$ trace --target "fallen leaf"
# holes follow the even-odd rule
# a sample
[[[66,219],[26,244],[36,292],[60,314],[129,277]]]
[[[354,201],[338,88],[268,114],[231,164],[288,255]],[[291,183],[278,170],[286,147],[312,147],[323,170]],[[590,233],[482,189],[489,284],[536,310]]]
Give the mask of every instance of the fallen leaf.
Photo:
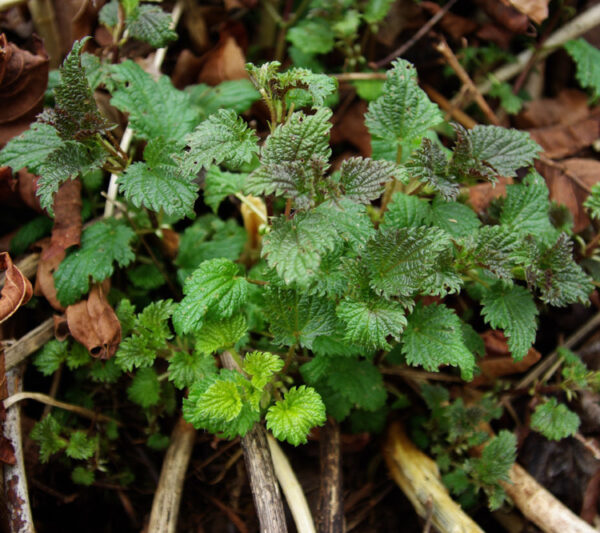
[[[457,15],[451,12],[447,12],[438,23],[444,32],[450,35],[453,39],[457,40],[464,36],[473,32],[477,29],[478,25],[475,21],[468,18]],[[441,6],[434,2],[428,0],[420,1],[420,5],[431,15],[437,14],[442,8]]]
[[[527,32],[529,28],[529,21],[526,15],[520,13],[509,4],[498,0],[476,0],[476,4],[484,10],[492,19],[505,28],[515,34],[523,34]]]
[[[8,140],[24,131],[42,109],[43,99],[47,84],[48,74],[48,58],[40,39],[34,37],[33,44],[33,52],[19,48],[13,43],[9,43],[5,34],[0,34],[0,100],[2,104],[0,108],[0,146],[4,145]]]
[[[0,270],[5,270],[5,283],[0,293],[0,323],[3,322],[15,313],[17,309],[28,302],[33,293],[31,283],[12,262],[10,255],[5,251],[0,254]]]
[[[548,0],[509,0],[510,4],[517,10],[525,15],[537,24],[541,24],[548,16]]]
[[[245,67],[246,61],[244,50],[247,43],[247,39],[244,28],[238,24],[234,23],[230,23],[225,25],[220,31],[220,37],[218,45],[206,54],[202,68],[198,77],[198,83],[204,83],[214,86],[224,81],[249,78]]]
[[[69,337],[70,333],[68,327],[68,323],[65,315],[58,315],[54,314],[53,318],[54,325],[53,323],[54,334],[55,338],[59,341],[64,341]]]
[[[51,256],[39,261],[35,281],[34,293],[39,296],[44,296],[53,308],[59,311],[63,311],[65,309],[57,299],[53,275],[56,270],[66,255],[65,249],[60,254],[56,249]],[[41,255],[44,255],[47,249],[50,248],[50,237],[39,241],[37,244],[41,249]]]
[[[21,198],[30,208],[39,213],[43,213],[44,211],[41,207],[39,198],[36,194],[37,190],[37,184],[39,177],[29,172],[25,169],[20,169],[17,174],[18,178],[18,188]]]
[[[546,156],[552,159],[561,159],[577,153],[583,149],[593,144],[600,136],[600,117],[596,118],[589,118],[573,125],[557,125],[529,130],[531,138],[543,148]]]
[[[204,63],[203,59],[197,56],[191,51],[185,48],[178,56],[171,78],[173,84],[176,88],[181,89],[191,84],[195,84],[201,69]]]
[[[499,47],[504,50],[509,50],[513,36],[512,32],[494,23],[485,23],[476,31],[476,37],[482,41],[496,44]]]
[[[575,89],[564,89],[558,94],[556,98],[544,98],[525,103],[524,108],[515,118],[515,125],[521,129],[525,129],[540,128],[557,125],[566,125],[575,124],[584,120],[590,116],[589,99],[585,92]]]
[[[545,177],[550,193],[550,198],[566,206],[572,214],[574,219],[574,232],[578,233],[587,227],[590,222],[586,210],[582,205],[589,195],[589,190],[596,183],[600,181],[600,162],[592,159],[576,158],[571,158],[552,165],[547,162],[537,161],[534,167]]]
[[[93,357],[104,359],[110,359],[115,353],[121,340],[121,328],[120,323],[114,311],[106,299],[102,285],[94,284],[87,299],[67,307],[65,312],[70,333],[79,342],[85,346]]]
[[[348,142],[358,149],[363,157],[369,157],[371,154],[371,144],[369,132],[365,124],[364,117],[367,110],[367,104],[363,99],[351,105],[341,116],[334,116],[334,123],[331,133],[331,140],[332,144],[336,144]]]
[[[495,199],[506,195],[506,186],[513,183],[513,178],[499,177],[498,182],[494,184],[487,182],[474,185],[469,188],[469,202],[475,211],[480,215],[484,213],[491,202]]]

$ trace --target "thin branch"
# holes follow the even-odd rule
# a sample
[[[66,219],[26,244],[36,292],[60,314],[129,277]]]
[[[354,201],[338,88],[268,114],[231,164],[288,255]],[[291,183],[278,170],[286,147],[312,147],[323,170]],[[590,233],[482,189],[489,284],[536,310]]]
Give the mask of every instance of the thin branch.
[[[376,62],[368,64],[372,69],[378,69],[387,66],[390,62],[406,53],[417,42],[433,28],[437,23],[449,10],[456,2],[458,0],[450,0],[424,25],[421,28],[418,32],[405,43],[384,58]]]
[[[11,369],[39,349],[54,336],[54,321],[51,317],[26,334],[11,346],[5,348],[6,366],[7,370]]]
[[[32,392],[20,392],[10,396],[4,400],[4,407],[7,409],[19,402],[28,399],[32,399],[44,404],[63,409],[70,412],[76,413],[85,418],[107,422],[113,422],[120,426],[122,425],[121,423],[108,416],[98,413],[84,407],[59,401],[45,394]]]
[[[359,81],[380,80],[384,80],[387,78],[387,74],[383,72],[351,72],[349,73],[329,74],[329,76],[335,78],[340,82]]]

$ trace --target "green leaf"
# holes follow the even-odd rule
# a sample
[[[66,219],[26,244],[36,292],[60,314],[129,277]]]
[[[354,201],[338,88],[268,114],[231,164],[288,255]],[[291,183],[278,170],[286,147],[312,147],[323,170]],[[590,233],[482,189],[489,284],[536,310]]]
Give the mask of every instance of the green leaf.
[[[502,328],[508,338],[508,346],[514,359],[518,361],[524,358],[535,340],[537,327],[536,320],[538,311],[530,292],[518,285],[506,286],[502,282],[498,282],[485,292],[481,302],[483,306],[482,313],[486,322],[494,328]]]
[[[240,267],[228,259],[212,259],[203,262],[200,266],[185,283],[184,288],[185,296],[175,312],[173,319],[176,330],[187,333],[197,330],[201,327],[207,313],[211,312],[215,318],[226,318],[232,316],[246,301],[248,297],[248,283],[245,278],[238,277]]]
[[[410,296],[417,291],[427,279],[438,267],[437,261],[439,256],[449,245],[445,232],[436,228],[418,227],[420,228],[402,228],[378,232],[375,238],[370,240],[366,245],[364,253],[364,260],[369,272],[372,288],[379,293],[387,297],[392,296]]]
[[[67,356],[67,342],[60,342],[54,339],[52,339],[44,345],[40,351],[35,355],[34,362],[35,367],[45,376],[49,376],[58,370]]]
[[[101,24],[109,28],[113,28],[117,25],[119,16],[118,12],[119,8],[119,0],[112,0],[101,8],[98,14],[98,19]]]
[[[84,346],[77,342],[73,341],[67,354],[66,364],[69,369],[73,370],[89,364],[92,359],[88,351]]]
[[[510,226],[504,225],[499,226],[484,226],[480,228],[472,241],[472,247],[473,261],[475,265],[485,268],[495,276],[505,281],[510,281],[512,278],[512,269],[514,265],[512,254],[517,243],[518,233],[512,230]]]
[[[71,478],[74,483],[79,484],[85,486],[91,486],[95,480],[95,476],[93,471],[88,470],[82,466],[76,466],[73,470],[71,474]]]
[[[114,383],[119,379],[122,374],[122,370],[116,363],[114,358],[107,361],[98,360],[94,360],[89,371],[89,376],[92,381],[103,383]]]
[[[251,376],[252,385],[258,389],[262,390],[271,379],[273,375],[281,370],[284,366],[284,361],[278,356],[268,352],[255,351],[245,355],[243,363],[243,370]]]
[[[582,87],[591,89],[596,99],[600,94],[600,51],[594,46],[589,43],[583,38],[569,41],[563,45],[576,64],[576,78]]]
[[[157,6],[152,6],[143,4],[133,10],[131,14],[127,17],[126,22],[130,37],[146,42],[155,48],[165,47],[169,42],[177,39],[177,33],[171,29],[172,20],[170,15]]]
[[[349,244],[353,251],[357,251],[361,250],[369,239],[374,236],[375,230],[372,222],[368,214],[365,206],[356,203],[346,198],[342,198],[336,200],[332,199],[321,204],[314,209],[312,213],[314,217],[318,216],[322,218],[319,222],[317,218],[313,218],[316,224],[323,226],[329,224],[341,239]]]
[[[346,325],[345,339],[369,349],[390,349],[391,345],[385,339],[390,336],[399,341],[407,322],[402,308],[398,303],[377,298],[372,298],[367,301],[343,300],[338,306],[336,310],[338,316]]]
[[[129,299],[123,298],[120,302],[116,310],[117,316],[121,325],[122,335],[124,337],[128,335],[134,327],[136,321],[135,310],[135,306],[131,303]]]
[[[380,226],[382,230],[391,228],[414,227],[418,227],[424,225],[429,216],[429,203],[423,199],[413,195],[408,195],[401,192],[395,192],[388,206],[383,222]]]
[[[206,416],[227,422],[237,417],[242,409],[242,400],[236,384],[232,382],[219,380],[212,384],[203,395],[202,400],[202,409]]]
[[[406,164],[406,168],[410,175],[427,184],[441,195],[445,200],[452,200],[457,197],[459,190],[458,178],[449,167],[449,162],[446,154],[439,144],[432,142],[429,138],[424,138],[420,148],[412,155],[412,159]]]
[[[373,101],[380,97],[383,93],[383,89],[384,81],[377,79],[368,80],[356,80],[351,82],[360,98],[369,102]]]
[[[129,165],[118,181],[120,192],[137,207],[145,207],[157,212],[163,211],[168,215],[177,217],[192,216],[194,212],[194,204],[197,198],[198,185],[194,182],[196,175],[179,172],[177,165],[171,156],[176,150],[176,144],[167,142],[159,137],[150,140],[144,151],[144,162],[137,162]]]
[[[200,381],[209,375],[217,373],[216,363],[214,357],[203,353],[195,352],[192,354],[185,352],[176,352],[169,361],[169,379],[177,388],[181,389],[192,386],[196,382]]]
[[[254,102],[260,99],[260,94],[254,87],[251,81],[247,79],[241,79],[239,80],[231,80],[225,81],[214,87],[202,84],[187,87],[185,90],[191,95],[192,102],[202,113],[204,118],[215,113],[220,109],[231,109],[238,113],[242,113],[248,110]]]
[[[136,288],[140,288],[146,290],[151,290],[156,289],[165,284],[165,279],[158,268],[155,264],[143,264],[127,271],[127,276],[129,280]]]
[[[100,144],[92,140],[83,143],[72,141],[66,141],[52,152],[46,158],[38,167],[40,177],[36,194],[39,196],[42,208],[46,209],[50,215],[53,215],[53,198],[61,184],[70,179],[74,179],[81,175],[102,167],[107,158],[107,153]]]
[[[583,204],[590,212],[590,217],[594,219],[600,219],[600,183],[596,183],[591,189],[590,194]],[[0,158],[3,156],[0,154]],[[1,165],[1,159],[0,162]]]
[[[331,51],[334,46],[334,35],[331,28],[324,19],[318,18],[308,20],[303,20],[289,29],[286,35],[286,39],[294,46],[305,53],[310,55],[319,54],[325,54]]]
[[[160,397],[160,383],[157,374],[153,368],[141,368],[136,373],[131,384],[127,390],[127,397],[133,402],[145,408],[158,404]]]
[[[555,235],[556,231],[551,224],[549,218],[549,212],[550,204],[548,198],[548,190],[544,180],[538,173],[532,173],[520,184],[506,186],[507,194],[503,204],[500,220],[501,224],[506,225],[513,231],[521,235],[530,234],[542,238],[547,235]]]
[[[65,451],[66,455],[74,459],[87,459],[93,456],[96,450],[97,444],[97,438],[89,438],[84,431],[77,430],[72,433],[67,447]]]
[[[351,402],[353,405],[368,411],[375,411],[381,408],[386,403],[387,394],[381,373],[371,362],[347,357],[332,358],[330,369],[334,370],[327,375],[327,383],[332,389]]]
[[[244,315],[240,314],[236,314],[228,318],[215,320],[207,318],[199,329],[195,331],[198,340],[197,341],[195,347],[197,351],[208,354],[213,353],[226,348],[233,347],[244,335],[247,331],[247,324]]]
[[[218,166],[212,165],[206,173],[205,180],[204,197],[206,204],[210,206],[214,213],[217,213],[219,205],[228,196],[242,191],[247,174],[227,172],[220,170]]]
[[[420,139],[428,130],[442,121],[442,116],[437,106],[431,102],[424,91],[418,86],[416,71],[413,65],[402,59],[398,59],[392,63],[392,68],[388,70],[382,96],[369,104],[368,111],[365,117],[365,122],[372,136],[383,140],[390,145],[395,152],[398,146],[409,142],[414,139]]]
[[[267,319],[270,323],[270,329],[274,335],[273,343],[282,345],[291,346],[297,343],[311,350],[314,341],[318,338],[335,332],[337,323],[333,302],[325,298],[303,294],[299,291],[280,289],[269,289],[266,294],[264,312]]]
[[[77,139],[82,140],[107,130],[108,124],[99,111],[82,65],[80,55],[87,38],[74,42],[72,49],[64,61],[60,69],[60,81],[54,90],[55,102],[55,108],[44,111],[39,118],[40,122],[45,122],[55,127],[60,137],[65,140]]]
[[[315,73],[308,69],[304,68],[292,68],[278,75],[278,80],[281,90],[284,91],[291,87],[298,87],[286,91],[286,99],[288,102],[299,102],[298,107],[302,106],[304,101],[309,100],[307,104],[312,103],[314,107],[323,106],[328,98],[336,92],[338,84],[336,79],[328,75]],[[302,98],[305,96],[309,98]]]
[[[523,106],[524,100],[521,96],[514,93],[511,85],[505,82],[501,83],[495,81],[490,88],[489,95],[500,100],[500,106],[509,114],[517,114]]]
[[[436,197],[432,203],[428,218],[429,223],[446,231],[453,237],[457,238],[467,236],[477,232],[482,223],[473,210],[469,207],[461,203],[444,201],[441,197]]]
[[[531,417],[531,427],[545,436],[548,440],[559,440],[566,438],[575,434],[579,428],[580,422],[579,416],[575,413],[569,410],[565,404],[557,402],[556,398],[553,397],[543,404],[536,406],[535,410]]]
[[[366,22],[373,24],[381,21],[386,15],[394,2],[393,0],[368,0],[364,11],[363,16]]]
[[[207,168],[211,165],[225,163],[231,167],[238,168],[244,164],[250,162],[254,154],[258,152],[258,139],[254,131],[250,129],[243,119],[232,110],[221,109],[200,124],[191,134],[186,137],[186,142],[189,147],[189,151],[183,158],[183,164],[185,168],[196,168],[198,172],[201,166]]]
[[[10,252],[12,257],[15,257],[24,253],[29,247],[32,244],[43,237],[50,234],[53,226],[53,221],[49,218],[43,215],[35,218],[21,226],[17,231],[10,241]]]
[[[376,161],[359,157],[353,157],[342,162],[340,169],[340,186],[345,197],[355,202],[367,204],[383,195],[384,188],[386,183],[393,179],[396,167],[393,163],[386,161]]]
[[[30,435],[31,439],[37,442],[40,448],[40,461],[44,463],[48,462],[50,456],[67,447],[68,443],[64,438],[60,437],[60,432],[61,428],[59,422],[50,414],[36,423]]]
[[[326,413],[325,406],[320,396],[313,388],[303,385],[299,387],[292,387],[285,395],[283,400],[278,401],[270,407],[266,415],[267,427],[277,439],[286,441],[295,446],[307,442],[307,435],[313,427],[323,425],[326,420]]]
[[[488,442],[482,450],[481,457],[474,461],[474,467],[477,478],[481,483],[489,485],[496,484],[500,481],[510,481],[509,472],[516,460],[517,444],[517,440],[515,435],[506,429],[502,430]]]
[[[174,88],[168,76],[162,76],[156,81],[138,65],[129,59],[121,63],[111,67],[112,78],[116,83],[116,89],[112,94],[111,104],[123,111],[129,113],[129,124],[139,138],[148,140],[154,137],[161,137],[166,140],[180,143],[184,136],[193,130],[198,121],[198,117],[192,106],[189,95]]]
[[[81,248],[69,254],[62,262],[54,274],[54,279],[59,301],[64,305],[70,305],[79,300],[81,296],[88,292],[90,276],[95,282],[100,282],[113,275],[115,262],[123,268],[136,258],[130,246],[130,242],[136,234],[121,221],[113,219],[105,219],[95,223],[84,229],[81,239]]]
[[[302,286],[306,286],[318,270],[322,258],[328,251],[332,251],[341,241],[340,236],[331,222],[318,211],[311,211],[306,213],[302,212],[296,214],[293,219],[289,220],[284,217],[280,217],[274,220],[271,232],[266,235],[263,240],[262,254],[266,259],[269,266],[276,269],[280,277],[288,284],[295,282]]]
[[[38,122],[34,122],[29,129],[19,136],[10,140],[0,152],[0,166],[9,166],[16,171],[26,167],[32,173],[39,174],[40,165],[50,154],[62,146],[63,142],[59,136],[57,130],[50,125]]]
[[[460,367],[462,377],[466,380],[472,379],[475,365],[474,357],[465,344],[462,332],[461,320],[453,311],[441,304],[432,304],[427,306],[418,306],[408,318],[408,324],[405,329],[402,341],[402,351],[409,364],[423,366],[426,370],[435,372],[439,370],[439,365],[448,365]]]

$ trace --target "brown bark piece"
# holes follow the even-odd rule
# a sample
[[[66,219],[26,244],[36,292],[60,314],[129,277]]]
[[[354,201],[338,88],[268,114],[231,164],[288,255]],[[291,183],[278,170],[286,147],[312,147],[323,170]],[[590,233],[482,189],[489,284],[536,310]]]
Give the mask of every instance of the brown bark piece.
[[[18,308],[27,303],[33,294],[31,283],[12,262],[10,255],[5,251],[0,254],[0,270],[5,271],[5,283],[0,294],[0,322],[4,321],[14,314]]]
[[[121,328],[120,323],[114,311],[106,299],[101,285],[94,285],[87,299],[67,307],[66,314],[69,329],[73,337],[87,348],[92,356],[101,359],[108,359],[114,355],[121,340]]]
[[[320,482],[319,497],[316,526],[319,533],[343,533],[343,504],[340,431],[339,425],[334,419],[329,418],[325,426],[320,431]]]

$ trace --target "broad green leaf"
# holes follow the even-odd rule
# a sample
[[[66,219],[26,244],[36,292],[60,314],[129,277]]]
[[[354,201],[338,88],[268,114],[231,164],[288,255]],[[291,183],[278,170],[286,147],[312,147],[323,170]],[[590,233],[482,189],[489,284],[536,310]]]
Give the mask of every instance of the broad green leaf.
[[[266,415],[267,427],[277,439],[286,441],[295,446],[307,442],[307,435],[313,427],[323,425],[326,420],[325,406],[319,394],[312,388],[303,385],[299,387],[293,387],[285,394],[284,399],[278,401],[270,407]]]
[[[363,248],[366,242],[376,233],[372,222],[369,217],[365,206],[356,203],[346,198],[342,198],[337,200],[330,200],[323,203],[314,209],[312,213],[321,217],[322,222],[317,222],[317,218],[314,219],[316,223],[323,225],[330,224],[342,240],[348,243],[353,250],[357,251]]]
[[[202,167],[208,168],[212,164],[218,164],[225,163],[232,167],[238,168],[252,159],[253,154],[258,152],[258,139],[254,131],[247,126],[243,119],[232,110],[222,109],[210,116],[197,127],[191,134],[186,137],[186,142],[189,147],[189,152],[185,154],[183,161],[185,168],[197,168],[197,172]]]
[[[414,177],[427,184],[447,200],[453,200],[458,196],[459,188],[458,177],[454,174],[449,166],[449,162],[446,154],[438,144],[434,143],[426,137],[417,151],[413,153],[411,160],[406,164],[406,168],[409,174]]]
[[[418,306],[408,318],[408,324],[405,329],[402,340],[402,350],[409,364],[423,366],[426,370],[436,372],[441,365],[459,366],[464,380],[472,380],[475,363],[474,356],[466,346],[464,341],[460,319],[453,311],[441,304],[432,304],[427,306]]]
[[[113,219],[104,219],[93,224],[83,231],[81,239],[81,248],[70,253],[62,262],[54,274],[54,278],[58,299],[64,306],[76,303],[89,289],[89,277],[95,282],[100,282],[113,275],[115,261],[121,268],[126,266],[136,258],[129,244],[136,234],[121,221]]]
[[[289,29],[286,35],[286,39],[303,52],[307,54],[325,54],[331,51],[334,46],[334,35],[331,28],[324,19],[318,18],[308,20],[303,20]]]
[[[141,368],[136,373],[127,391],[128,398],[133,402],[145,408],[158,404],[160,397],[160,383],[157,374],[153,368]]]
[[[372,24],[376,23],[380,21],[385,17],[393,3],[393,0],[368,0],[364,11],[363,16],[366,22]]]
[[[284,361],[278,356],[268,352],[255,351],[246,355],[243,362],[243,371],[250,375],[252,384],[257,388],[262,390],[266,384],[270,381],[273,375],[281,370],[284,366]]]
[[[176,144],[167,142],[161,138],[153,138],[148,143],[144,151],[144,161],[131,164],[118,179],[119,188],[126,198],[137,207],[145,207],[157,212],[163,211],[168,215],[179,217],[192,216],[194,212],[194,204],[197,198],[198,185],[194,181],[196,176],[179,172],[176,164],[171,155],[176,151]]]
[[[222,319],[213,319],[207,318],[199,329],[195,332],[197,340],[195,346],[196,351],[208,354],[213,353],[226,348],[233,347],[243,336],[247,330],[247,324],[243,314],[234,314],[233,316]]]
[[[30,172],[39,174],[40,166],[44,159],[57,149],[62,146],[63,142],[58,135],[57,130],[50,125],[38,122],[34,122],[29,129],[19,136],[12,138],[0,152],[0,166],[9,166],[16,171],[26,167]]]
[[[177,388],[181,389],[192,386],[194,383],[204,379],[207,375],[216,373],[217,369],[215,360],[213,356],[197,352],[190,354],[186,352],[176,352],[169,361],[169,379]]]
[[[39,372],[48,377],[58,370],[67,357],[67,342],[60,342],[54,339],[52,339],[44,345],[40,351],[36,354],[33,363]]]
[[[508,338],[508,346],[514,359],[518,361],[524,358],[535,339],[537,327],[536,320],[538,311],[530,292],[518,285],[506,286],[502,282],[498,282],[485,292],[481,302],[483,306],[482,314],[486,322],[494,328],[502,328]]]
[[[407,227],[418,227],[424,225],[429,217],[429,213],[430,209],[429,204],[426,200],[413,195],[409,195],[399,192],[395,192],[385,214],[383,222],[380,226],[382,230],[387,229]]]
[[[202,409],[206,416],[227,422],[238,416],[242,408],[242,400],[237,386],[234,382],[218,380],[207,389],[203,395],[202,400]]]
[[[146,42],[155,48],[163,47],[173,40],[177,39],[177,33],[171,29],[172,20],[170,14],[163,11],[160,7],[144,4],[139,6],[130,13],[126,20],[127,27],[130,37]]]
[[[73,459],[79,459],[81,460],[90,458],[95,453],[98,441],[97,437],[93,438],[88,437],[84,431],[78,430],[72,433],[67,447],[65,451],[67,456]]]
[[[401,58],[392,63],[392,68],[388,70],[382,96],[369,104],[368,111],[365,117],[365,122],[372,136],[384,140],[396,151],[397,147],[414,139],[419,139],[430,129],[442,121],[442,116],[437,106],[431,102],[424,91],[418,86],[416,71],[413,65]]]
[[[185,89],[190,95],[193,103],[199,109],[204,119],[215,113],[220,109],[231,109],[238,113],[246,112],[254,102],[260,99],[260,94],[254,87],[251,81],[247,79],[241,79],[239,80],[231,80],[225,81],[214,87],[203,84],[190,86]]]
[[[546,402],[537,406],[531,417],[531,428],[541,433],[547,438],[551,440],[559,440],[566,438],[575,434],[579,428],[580,422],[579,416],[575,413],[569,410],[565,404],[557,402],[556,398],[552,397]]]
[[[515,435],[507,430],[502,430],[488,442],[482,450],[481,457],[474,461],[473,465],[476,473],[477,479],[484,484],[495,484],[499,481],[509,481],[510,477],[509,472],[516,459],[517,442]]]
[[[386,183],[393,179],[397,167],[393,163],[386,161],[376,161],[359,157],[353,157],[344,161],[340,167],[340,174],[339,183],[344,197],[359,203],[369,203],[373,200],[377,199],[383,194],[384,188]]]
[[[600,183],[595,183],[597,184],[593,185],[589,195],[583,205],[588,209],[592,218],[596,219],[600,219]],[[0,158],[3,156],[0,154]],[[1,165],[1,158],[0,163]]]
[[[85,486],[90,486],[94,483],[95,477],[94,472],[89,470],[82,466],[76,466],[71,473],[71,479],[74,483]]]
[[[448,202],[437,196],[432,203],[428,218],[429,223],[442,229],[449,233],[453,237],[457,238],[471,235],[476,232],[481,225],[480,220],[472,209],[464,204],[452,201]]]
[[[37,442],[40,447],[40,461],[44,463],[48,462],[50,456],[58,452],[67,446],[68,442],[60,436],[61,425],[50,413],[40,421],[36,423],[30,435],[31,439]]]
[[[205,180],[204,197],[206,204],[210,206],[214,213],[217,213],[218,208],[222,201],[228,196],[242,191],[247,174],[239,173],[233,173],[220,170],[218,166],[212,165],[206,173]]]
[[[334,94],[337,89],[337,80],[334,78],[325,74],[316,73],[306,68],[291,68],[285,72],[278,74],[277,79],[280,90],[285,91],[292,87],[297,87],[297,89],[290,89],[285,96],[289,98],[292,93],[299,91],[308,95],[314,106],[323,106],[326,98]]]
[[[583,38],[569,41],[563,45],[576,64],[576,78],[582,87],[591,89],[596,99],[600,94],[600,51],[594,46],[589,43]]]
[[[390,349],[391,345],[387,341],[387,337],[392,337],[399,341],[403,330],[406,325],[406,319],[403,308],[397,303],[382,299],[372,298],[368,301],[343,300],[338,306],[336,310],[338,316],[344,323],[346,327],[345,336],[346,340],[370,349]]]
[[[138,137],[149,140],[154,137],[161,137],[168,141],[180,143],[184,136],[192,131],[198,122],[198,117],[191,104],[189,95],[174,88],[168,76],[162,76],[156,81],[138,65],[129,59],[117,65],[112,65],[112,78],[116,83],[116,89],[112,95],[111,104],[123,111],[129,113],[129,124]]]
[[[239,266],[227,259],[212,259],[203,262],[200,266],[185,283],[184,288],[185,296],[174,313],[173,320],[176,329],[181,332],[186,333],[198,330],[202,325],[207,314],[211,312],[211,318],[226,318],[232,316],[246,301],[248,297],[248,283],[245,278],[239,276]]]

